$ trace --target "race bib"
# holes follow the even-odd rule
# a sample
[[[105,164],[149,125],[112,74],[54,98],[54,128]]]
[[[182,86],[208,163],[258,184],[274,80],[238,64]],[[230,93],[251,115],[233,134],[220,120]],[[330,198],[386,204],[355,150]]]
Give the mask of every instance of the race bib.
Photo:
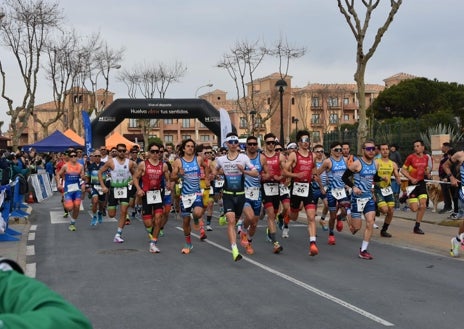
[[[408,197],[409,197],[409,196],[413,191],[416,187],[418,185],[409,185],[411,186],[407,186],[406,189],[406,193]]]
[[[99,195],[103,195],[102,187],[99,185],[94,185],[93,187],[97,192]]]
[[[257,201],[255,200],[259,200],[259,195],[260,197],[259,191],[259,187],[246,187],[245,190],[245,197],[250,200]]]
[[[115,187],[114,190],[114,198],[117,199],[122,199],[127,198],[127,187]]]
[[[214,194],[214,190],[213,186],[210,186],[209,192],[211,195]]]
[[[146,192],[147,204],[155,204],[162,203],[161,191],[159,190],[151,190]]]
[[[288,186],[284,185],[285,184],[280,184],[279,187],[280,192],[280,196],[289,195],[290,193]]]
[[[371,198],[358,198],[356,199],[358,212],[362,212],[364,209],[366,205],[370,199]]]
[[[381,188],[381,194],[384,196],[388,196],[392,194],[393,194],[393,192],[391,186],[388,186],[384,188]]]
[[[224,180],[216,180],[215,183],[215,187],[218,188],[222,188],[224,184]]]
[[[79,188],[79,187],[78,183],[72,183],[74,184],[69,184],[67,187],[67,192],[73,192],[81,190]]]
[[[331,190],[331,193],[334,198],[338,200],[342,199],[347,197],[346,191],[344,187],[338,187],[340,188],[335,188]]]
[[[278,183],[265,183],[264,186],[264,191],[266,196],[275,196],[279,195],[279,187]]]
[[[304,197],[308,197],[309,193],[309,183],[294,182],[293,189],[293,195]]]
[[[191,207],[196,199],[196,193],[191,193],[193,194],[181,195],[181,197],[183,205],[184,208],[187,209]]]

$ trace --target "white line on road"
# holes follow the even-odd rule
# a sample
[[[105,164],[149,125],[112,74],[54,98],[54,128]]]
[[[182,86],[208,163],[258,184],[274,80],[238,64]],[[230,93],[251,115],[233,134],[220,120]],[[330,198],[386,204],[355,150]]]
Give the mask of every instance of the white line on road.
[[[383,319],[369,312],[355,306],[345,301],[325,292],[292,277],[283,273],[273,269],[248,257],[242,255],[243,259],[244,260],[266,271],[282,278],[290,282],[303,288],[308,291],[316,294],[326,299],[342,306],[367,318],[372,320],[385,326],[394,326],[394,324]],[[231,254],[231,250],[220,245],[207,239],[202,241]],[[199,238],[200,237],[196,234],[191,233],[192,236]],[[182,227],[176,227],[178,230],[183,231]]]

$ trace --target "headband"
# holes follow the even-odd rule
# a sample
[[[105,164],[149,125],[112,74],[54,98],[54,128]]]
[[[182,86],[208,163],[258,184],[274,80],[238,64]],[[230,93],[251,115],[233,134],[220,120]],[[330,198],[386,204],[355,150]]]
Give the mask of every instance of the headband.
[[[239,141],[239,138],[237,136],[233,135],[228,137],[225,139],[225,142],[229,143],[227,142],[234,140]]]

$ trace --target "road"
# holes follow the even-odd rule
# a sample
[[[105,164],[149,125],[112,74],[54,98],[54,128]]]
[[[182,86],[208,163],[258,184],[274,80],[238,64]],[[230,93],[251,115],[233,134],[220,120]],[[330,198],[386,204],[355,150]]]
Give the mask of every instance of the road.
[[[191,255],[182,255],[183,237],[180,221],[172,216],[159,243],[161,254],[149,254],[148,241],[142,223],[135,221],[124,230],[125,244],[112,243],[117,223],[108,220],[93,229],[89,224],[90,218],[86,212],[80,214],[76,232],[69,232],[61,214],[59,197],[55,196],[35,206],[30,222],[36,226],[34,261],[37,265],[36,277],[67,298],[90,318],[95,328],[241,328],[349,328],[366,329],[390,327],[412,329],[459,328],[463,322],[460,304],[464,296],[464,285],[460,279],[464,263],[459,259],[450,258],[444,249],[434,246],[434,239],[448,241],[456,228],[443,228],[443,238],[432,238],[431,229],[424,223],[425,236],[411,234],[412,222],[396,219],[391,228],[392,239],[380,238],[377,230],[369,248],[375,259],[368,261],[359,259],[357,255],[361,242],[361,235],[352,236],[347,230],[337,235],[337,246],[328,246],[326,232],[318,231],[320,255],[309,257],[306,225],[298,222],[290,227],[290,238],[281,241],[285,251],[278,255],[273,254],[271,245],[265,241],[263,220],[253,241],[256,253],[238,262],[233,262],[224,227],[215,225],[206,242],[201,242],[195,234],[194,245]],[[431,240],[430,247],[422,248],[415,240],[427,245]]]

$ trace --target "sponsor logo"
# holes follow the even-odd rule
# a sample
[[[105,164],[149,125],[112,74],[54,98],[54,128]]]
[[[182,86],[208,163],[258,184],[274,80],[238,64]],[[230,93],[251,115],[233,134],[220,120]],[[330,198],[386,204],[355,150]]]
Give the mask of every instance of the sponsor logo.
[[[99,117],[98,120],[100,122],[115,122],[116,120],[116,118],[114,117]]]

